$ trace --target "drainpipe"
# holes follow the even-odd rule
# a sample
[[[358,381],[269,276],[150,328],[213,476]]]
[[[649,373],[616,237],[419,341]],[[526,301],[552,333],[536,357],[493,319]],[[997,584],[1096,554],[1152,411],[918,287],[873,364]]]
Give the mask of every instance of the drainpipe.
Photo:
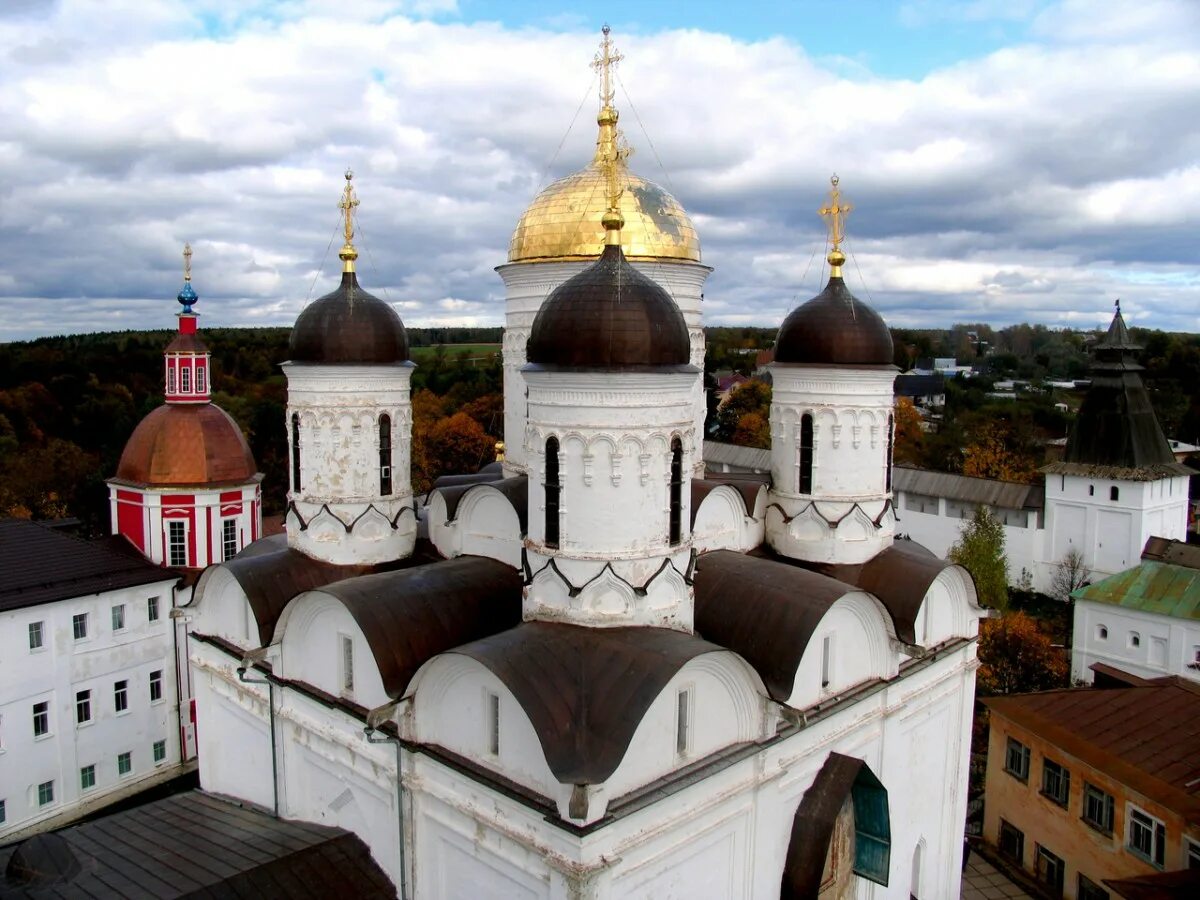
[[[268,679],[264,679],[247,677],[247,671],[255,664],[263,660],[266,655],[266,648],[259,648],[248,652],[237,669],[238,677],[241,682],[252,684],[265,684],[268,688],[269,721],[271,744],[273,799],[273,813],[275,818],[279,818],[278,766],[274,693],[274,684]]]
[[[398,841],[400,872],[400,900],[408,900],[404,826],[402,767],[402,743],[399,737],[387,736],[378,730],[380,725],[392,718],[396,711],[398,702],[392,702],[375,708],[368,712],[366,725],[363,730],[367,742],[375,744],[391,744],[395,745],[397,774],[397,803]]]

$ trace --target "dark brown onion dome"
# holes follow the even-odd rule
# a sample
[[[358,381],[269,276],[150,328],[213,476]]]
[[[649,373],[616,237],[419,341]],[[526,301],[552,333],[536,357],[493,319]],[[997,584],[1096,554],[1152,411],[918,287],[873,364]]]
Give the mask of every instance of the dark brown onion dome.
[[[133,484],[194,486],[245,483],[257,477],[257,467],[242,431],[234,420],[218,406],[208,403],[193,405],[166,404],[157,408],[142,420],[128,440],[118,465],[116,479]]]
[[[406,361],[409,355],[406,331],[400,317],[390,305],[360,288],[355,273],[343,271],[341,284],[336,290],[314,301],[304,309],[298,318],[289,339],[289,358],[291,362],[357,364],[388,364]]]
[[[893,361],[893,345],[890,331],[881,316],[851,293],[841,277],[834,276],[819,295],[791,312],[782,323],[776,340],[774,362],[825,365],[868,366],[891,365]]]
[[[687,365],[690,360],[690,339],[683,315],[668,293],[656,282],[636,270],[626,260],[620,246],[608,245],[596,262],[552,291],[536,316],[527,345],[527,358],[532,365],[595,369],[630,369]]]

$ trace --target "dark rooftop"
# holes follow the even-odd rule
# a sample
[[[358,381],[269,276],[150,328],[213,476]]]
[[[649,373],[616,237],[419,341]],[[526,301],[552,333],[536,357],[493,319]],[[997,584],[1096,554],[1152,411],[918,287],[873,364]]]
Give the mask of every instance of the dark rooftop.
[[[208,897],[301,898],[395,898],[395,888],[358,837],[342,829],[285,820],[194,790],[0,849],[0,898],[149,898]]]
[[[399,364],[408,360],[409,350],[406,332],[400,317],[390,305],[360,288],[355,272],[343,272],[341,283],[336,290],[312,302],[299,314],[289,339],[289,357],[292,362],[327,364]]]
[[[831,277],[823,291],[811,300],[789,313],[779,329],[774,349],[775,363],[864,366],[891,366],[893,362],[893,343],[889,329],[879,314],[852,294],[841,277]]]
[[[0,585],[0,612],[82,596],[178,578],[178,573],[155,566],[143,558],[114,550],[105,542],[91,542],[24,520],[0,518],[0,572],[5,573]]]
[[[982,700],[994,714],[1008,719],[1145,796],[1182,815],[1190,823],[1200,822],[1200,685],[1178,676],[1150,680],[1146,685],[1107,689],[1075,688]]]

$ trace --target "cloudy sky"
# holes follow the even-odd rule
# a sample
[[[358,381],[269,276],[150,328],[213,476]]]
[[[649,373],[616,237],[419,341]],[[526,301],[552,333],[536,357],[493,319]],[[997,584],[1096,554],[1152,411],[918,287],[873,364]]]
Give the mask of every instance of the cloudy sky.
[[[605,20],[623,54],[617,97],[636,172],[669,188],[690,212],[702,237],[704,262],[716,268],[705,295],[708,323],[770,325],[820,288],[824,228],[816,213],[835,170],[855,208],[848,225],[848,283],[898,327],[1029,321],[1088,328],[1107,321],[1115,297],[1137,325],[1200,332],[1200,4],[1193,0],[840,0],[559,3],[467,0],[3,0],[0,4],[0,341],[57,333],[172,326],[183,241],[191,240],[202,325],[285,325],[337,278],[336,207],[347,165],[356,172],[363,284],[396,305],[408,325],[501,323],[504,293],[493,268],[504,261],[510,231],[537,190],[591,158],[597,90],[589,64]]]

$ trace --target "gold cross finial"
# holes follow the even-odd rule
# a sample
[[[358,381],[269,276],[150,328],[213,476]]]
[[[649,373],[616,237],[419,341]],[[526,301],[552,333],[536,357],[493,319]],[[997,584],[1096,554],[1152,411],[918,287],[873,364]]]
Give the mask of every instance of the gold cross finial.
[[[184,276],[185,282],[191,282],[191,260],[193,253],[189,243],[186,243],[183,251],[184,265]]]
[[[600,47],[592,63],[592,68],[601,74],[600,96],[602,109],[611,109],[615,92],[612,85],[612,71],[624,57],[614,49],[610,36],[611,30],[607,23],[602,28],[603,36]]]
[[[621,163],[630,155],[630,148],[624,144],[617,129],[618,114],[613,105],[615,90],[612,83],[612,74],[618,62],[624,58],[613,46],[610,28],[606,23],[602,29],[603,39],[591,66],[601,74],[600,94],[601,106],[597,121],[600,128],[597,144],[596,160],[600,165],[605,176],[607,209],[602,219],[606,234],[606,244],[620,245],[620,230],[625,222],[619,208],[620,197],[623,192],[619,179]]]
[[[845,256],[840,249],[840,244],[845,240],[845,218],[853,209],[852,204],[843,201],[839,188],[840,178],[835,174],[830,178],[831,186],[829,201],[818,211],[828,224],[831,249],[827,258],[831,266],[831,277],[841,277],[841,266],[845,260]]]
[[[344,234],[345,242],[339,254],[339,258],[343,260],[343,272],[355,272],[354,262],[357,258],[358,254],[352,243],[352,239],[354,235],[353,220],[353,212],[360,202],[356,196],[352,185],[353,171],[348,168],[345,173],[346,183],[341,200],[338,205],[343,212],[344,218]]]

